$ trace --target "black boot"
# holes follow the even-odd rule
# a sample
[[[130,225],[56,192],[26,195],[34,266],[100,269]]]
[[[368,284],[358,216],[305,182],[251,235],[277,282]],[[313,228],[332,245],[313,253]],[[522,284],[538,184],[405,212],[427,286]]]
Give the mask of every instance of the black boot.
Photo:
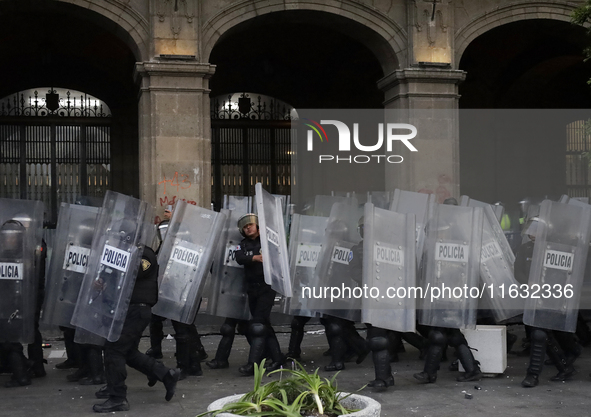
[[[568,379],[576,373],[576,371],[572,364],[568,364],[563,350],[559,347],[554,338],[550,336],[547,343],[546,352],[558,370],[558,374],[550,378],[550,380],[555,382],[560,381],[564,381]]]
[[[292,322],[291,332],[288,349],[287,357],[292,359],[296,359],[296,360],[301,358],[301,344],[303,340],[304,334],[304,328],[299,326],[295,327]]]
[[[390,362],[390,356],[387,350],[381,350],[376,352],[372,352],[372,357],[374,362],[375,374],[375,380],[368,383],[368,386],[374,388],[375,391],[379,392],[387,390],[387,388],[394,385],[394,378],[391,371]]]
[[[266,340],[267,353],[272,357],[272,361],[267,368],[267,371],[270,372],[280,368],[286,361],[286,357],[282,354],[279,343],[276,336],[275,331],[271,330],[269,335]]]
[[[204,361],[208,358],[208,356],[202,343],[201,344],[200,336],[194,324],[193,323],[190,327],[189,331],[191,347],[192,357],[199,361],[199,362]]]
[[[530,355],[530,363],[528,368],[526,377],[522,382],[522,386],[528,388],[537,386],[539,382],[539,375],[541,374],[543,367],[546,349],[547,340],[547,336],[544,330],[538,329],[532,329],[529,343]]]
[[[164,376],[162,381],[164,385],[166,390],[165,398],[166,402],[171,400],[175,393],[177,383],[180,378],[180,371],[176,369],[172,369]]]
[[[430,345],[425,356],[425,362],[424,371],[419,373],[414,374],[413,377],[423,384],[431,383],[435,383],[437,379],[437,372],[439,368],[439,364],[441,360],[441,356],[443,351],[442,346],[438,345]]]
[[[7,360],[9,364],[12,374],[11,380],[5,383],[5,387],[14,387],[30,385],[31,381],[28,375],[27,370],[26,363],[26,359],[22,352],[22,346],[14,344],[14,349],[11,349],[7,356],[8,356]]]
[[[354,322],[347,322],[344,327],[344,336],[347,346],[351,348],[357,354],[357,358],[356,363],[360,365],[363,361],[371,351],[367,346],[366,341],[363,337],[361,337],[355,327]]]
[[[90,367],[87,361],[82,366],[73,373],[66,376],[67,381],[72,382],[77,382],[81,380],[81,379],[89,376],[90,374]]]
[[[28,367],[28,371],[31,377],[35,378],[44,377],[46,376],[46,372],[44,368],[44,363],[47,363],[43,355],[42,341],[40,333],[39,334],[37,329],[37,335],[34,343],[27,346],[27,350],[29,362],[30,366]]]
[[[392,332],[387,332],[383,329],[378,329],[374,327],[369,327],[368,332],[368,345],[372,352],[372,356],[374,364],[375,376],[375,380],[370,382],[368,385],[378,391],[384,391],[390,386],[394,386],[394,379],[391,370],[390,362],[391,360],[389,351],[393,341],[395,343],[397,341],[389,337]]]
[[[75,329],[63,327],[60,326],[60,328],[63,332],[64,336],[64,341],[67,357],[66,361],[56,364],[55,368],[60,370],[65,369],[79,368],[82,363],[80,345],[74,342],[75,333]]]
[[[459,382],[477,381],[482,378],[482,374],[479,365],[478,361],[475,360],[473,355],[469,347],[463,343],[456,348],[456,354],[460,363],[464,366],[465,374],[455,379]]]
[[[331,356],[331,362],[324,367],[325,371],[339,371],[345,369],[344,359],[347,349],[347,345],[342,335],[343,331],[342,327],[340,323],[331,321],[326,324],[327,337],[329,341]]]
[[[98,404],[93,405],[93,411],[100,413],[109,413],[119,411],[128,411],[130,408],[129,404],[125,398],[120,399],[116,398],[108,398],[104,403]]]
[[[553,331],[554,338],[558,344],[559,347],[563,350],[567,365],[572,365],[581,354],[584,348],[578,343],[576,338],[574,334],[565,332],[557,331]]]
[[[254,375],[254,365],[255,363],[259,364],[264,357],[267,343],[267,329],[265,325],[261,323],[253,323],[249,326],[250,342],[250,349],[248,363],[239,368],[239,372],[244,376],[250,376]]]
[[[447,346],[447,337],[441,330],[433,329],[429,333],[429,346],[425,358],[425,363],[423,372],[414,374],[413,377],[423,384],[430,383],[435,383],[437,379],[437,373],[444,349],[444,346]]]
[[[228,368],[229,364],[228,360],[231,353],[232,348],[235,335],[235,327],[230,324],[225,322],[220,329],[220,332],[222,336],[217,349],[215,357],[213,360],[206,362],[207,366],[212,369],[217,369]]]
[[[96,347],[92,346],[94,347],[89,348],[87,354],[87,359],[90,371],[88,376],[80,379],[79,382],[82,385],[101,385],[106,382],[105,378],[102,351],[101,347]]]
[[[191,360],[190,357],[190,344],[188,340],[184,337],[176,336],[176,354],[177,366],[180,370],[179,380],[182,380],[188,377],[190,373]]]

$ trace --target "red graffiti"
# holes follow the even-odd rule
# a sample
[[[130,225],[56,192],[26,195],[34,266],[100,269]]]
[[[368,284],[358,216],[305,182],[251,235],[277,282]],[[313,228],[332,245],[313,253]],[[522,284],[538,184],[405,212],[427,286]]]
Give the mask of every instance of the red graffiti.
[[[172,205],[174,206],[175,205],[177,201],[184,201],[192,205],[197,205],[197,202],[192,200],[188,200],[184,198],[180,199],[177,200],[177,196],[172,196],[172,199],[169,200],[168,196],[163,197],[165,198],[159,198],[160,202],[160,206]]]
[[[180,174],[176,171],[172,179],[167,179],[165,175],[163,180],[158,183],[158,185],[164,185],[164,190],[163,194],[166,195],[167,188],[167,184],[171,187],[176,187],[176,191],[179,192],[179,188],[183,190],[187,189],[191,187],[191,182],[188,181],[189,176],[184,174]],[[182,180],[179,184],[179,175]]]
[[[170,205],[174,205],[176,202],[176,200],[177,196],[173,196],[171,201],[170,201],[166,195],[164,198],[159,198],[160,202],[160,206]]]

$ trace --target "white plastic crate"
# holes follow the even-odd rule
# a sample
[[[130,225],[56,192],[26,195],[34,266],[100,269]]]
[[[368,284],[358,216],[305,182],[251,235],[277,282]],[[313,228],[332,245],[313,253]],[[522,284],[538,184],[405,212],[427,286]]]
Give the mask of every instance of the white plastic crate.
[[[477,326],[475,330],[461,330],[467,341],[469,347],[473,348],[472,352],[476,360],[480,362],[481,371],[486,374],[503,374],[507,366],[506,328],[506,326],[497,326],[484,325]],[[459,371],[464,372],[463,366],[459,363]]]

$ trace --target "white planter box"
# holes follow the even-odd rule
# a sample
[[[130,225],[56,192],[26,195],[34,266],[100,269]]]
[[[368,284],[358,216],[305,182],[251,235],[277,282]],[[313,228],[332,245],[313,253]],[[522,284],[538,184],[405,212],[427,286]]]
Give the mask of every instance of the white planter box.
[[[469,347],[473,348],[472,352],[476,360],[480,362],[481,371],[486,374],[503,374],[507,366],[506,326],[477,326],[475,330],[461,330],[465,336]],[[464,370],[460,362],[459,370],[463,372]]]
[[[352,409],[359,409],[359,411],[347,415],[344,417],[379,417],[381,413],[381,404],[369,397],[356,394],[353,394],[341,402],[346,407]],[[215,411],[223,408],[226,404],[238,401],[244,394],[235,395],[226,397],[217,400],[208,406],[207,411]],[[219,413],[217,417],[241,417],[236,414],[228,413]],[[343,393],[343,395],[347,395],[347,393]]]

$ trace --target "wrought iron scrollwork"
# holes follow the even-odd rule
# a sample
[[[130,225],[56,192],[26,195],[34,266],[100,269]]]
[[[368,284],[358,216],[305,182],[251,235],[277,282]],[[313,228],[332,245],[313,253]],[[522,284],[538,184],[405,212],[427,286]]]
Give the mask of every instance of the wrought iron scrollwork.
[[[271,97],[259,95],[257,97],[256,102],[252,100],[249,93],[241,93],[236,101],[236,94],[228,96],[220,101],[219,96],[213,99],[211,105],[211,118],[219,120],[274,120],[289,121],[297,118],[294,108],[282,102]]]
[[[29,96],[27,101],[24,93],[20,92],[5,98],[0,104],[0,116],[32,116],[43,117],[47,116],[70,117],[98,117],[102,118],[111,117],[109,110],[104,108],[101,101],[85,94],[81,94],[79,98],[73,96],[70,91],[66,91],[66,96],[61,98],[54,88],[48,90],[44,98],[39,95],[38,91],[34,91],[33,96]]]

